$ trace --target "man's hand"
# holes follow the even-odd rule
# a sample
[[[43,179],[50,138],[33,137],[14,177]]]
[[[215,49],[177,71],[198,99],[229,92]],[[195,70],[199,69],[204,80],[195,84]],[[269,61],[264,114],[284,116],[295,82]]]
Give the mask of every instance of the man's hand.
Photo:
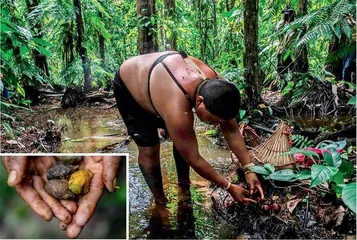
[[[88,222],[92,216],[99,200],[103,193],[104,185],[107,187],[108,191],[113,192],[117,187],[116,182],[116,178],[118,173],[120,162],[119,157],[103,156],[105,157],[98,156],[100,157],[84,157],[84,159],[80,165],[78,169],[84,169],[89,170],[93,173],[93,177],[90,188],[90,192],[81,198],[78,202],[78,209],[76,213],[73,217],[73,221],[67,228],[67,237],[74,238],[78,237],[84,227]],[[64,223],[60,223],[60,228],[64,230],[66,227]]]
[[[230,188],[228,190],[229,194],[230,193],[234,200],[239,202],[246,203],[252,202],[253,203],[257,203],[256,201],[250,198],[245,197],[245,196],[249,196],[251,195],[249,191],[245,189],[241,186],[239,185],[231,184]]]
[[[251,172],[246,174],[246,180],[250,187],[250,194],[252,194],[256,191],[259,190],[261,197],[261,199],[264,199],[264,193],[259,180],[258,179],[258,178],[254,172]]]
[[[64,200],[59,201],[51,196],[45,191],[44,187],[47,180],[46,175],[47,171],[55,164],[55,159],[52,157],[39,157],[35,159],[25,156],[3,156],[3,164],[9,174],[8,181],[8,185],[14,187],[18,193],[31,208],[41,217],[46,221],[50,221],[54,216],[62,222],[69,224],[72,220],[72,215],[77,209],[76,202]]]

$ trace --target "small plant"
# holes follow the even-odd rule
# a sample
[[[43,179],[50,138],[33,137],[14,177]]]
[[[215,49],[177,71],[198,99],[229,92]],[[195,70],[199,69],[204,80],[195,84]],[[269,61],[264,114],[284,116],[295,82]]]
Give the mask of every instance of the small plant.
[[[294,147],[301,148],[308,147],[312,147],[313,145],[313,140],[309,140],[308,137],[302,136],[303,135],[294,134],[296,135],[291,135],[291,139]]]
[[[348,184],[344,184],[345,179],[350,179],[353,175],[355,170],[353,164],[343,158],[343,153],[347,143],[344,141],[337,142],[329,141],[323,141],[314,148],[309,148],[303,149],[293,148],[288,152],[282,154],[282,155],[293,154],[298,154],[297,163],[303,165],[304,169],[300,171],[289,169],[284,169],[276,172],[274,166],[268,163],[261,166],[253,166],[249,169],[254,172],[262,175],[264,179],[279,181],[291,182],[311,179],[310,188],[315,187],[328,181],[330,188],[335,192],[338,197],[341,197],[345,204],[356,214],[356,181]],[[300,158],[302,154],[304,158],[302,162]]]
[[[206,130],[208,131],[204,132],[204,135],[211,137],[215,137],[219,134],[218,133],[216,129],[212,129],[210,130]]]

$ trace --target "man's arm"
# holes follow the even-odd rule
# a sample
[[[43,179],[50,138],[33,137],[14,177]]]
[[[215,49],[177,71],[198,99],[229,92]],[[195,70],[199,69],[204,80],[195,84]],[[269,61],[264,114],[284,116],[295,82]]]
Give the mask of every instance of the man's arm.
[[[235,119],[234,119],[227,121],[220,124],[223,134],[229,146],[232,151],[237,157],[242,166],[243,166],[250,163],[250,159],[248,151],[247,151],[243,136],[241,134],[237,123]]]
[[[208,180],[213,182],[219,186],[223,188],[227,187],[228,182],[209,164],[205,161],[199,153],[198,149],[198,145],[195,133],[193,127],[193,113],[189,112],[178,117],[168,117],[165,121],[169,134],[176,148],[192,168],[200,175]]]
[[[238,125],[235,119],[230,120],[220,124],[223,134],[232,152],[236,155],[242,166],[244,166],[251,163],[249,154],[246,147],[243,137],[240,132]],[[248,171],[246,174],[246,180],[250,186],[251,193],[258,189],[261,195],[262,199],[264,199],[264,193],[262,189],[261,185],[255,173]]]
[[[165,122],[170,136],[176,148],[188,163],[199,175],[221,187],[226,189],[232,196],[235,201],[248,202],[252,202],[256,203],[257,202],[243,195],[250,195],[249,191],[238,185],[231,184],[225,179],[208,163],[203,158],[199,153],[198,149],[198,145],[193,126],[193,114],[191,111],[187,113],[171,114],[165,117]]]

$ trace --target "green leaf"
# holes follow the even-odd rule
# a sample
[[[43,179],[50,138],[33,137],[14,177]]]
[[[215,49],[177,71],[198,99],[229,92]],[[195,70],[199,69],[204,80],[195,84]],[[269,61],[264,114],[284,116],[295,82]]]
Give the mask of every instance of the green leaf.
[[[210,129],[212,130],[208,130],[203,134],[211,137],[217,136],[217,131],[214,129]]]
[[[297,173],[293,176],[293,180],[303,180],[310,179],[311,177],[311,171],[309,170],[304,170],[302,171]]]
[[[41,38],[33,38],[32,40],[36,43],[43,46],[51,46],[51,43],[50,43],[46,41]]]
[[[344,182],[344,175],[340,170],[332,177],[331,182],[333,182],[337,184],[343,184]]]
[[[45,48],[39,45],[36,46],[36,47],[39,52],[44,55],[48,57],[52,56],[51,55],[51,53]]]
[[[278,181],[282,181],[291,182],[294,175],[295,175],[293,170],[289,169],[285,169],[273,173],[269,175],[266,179],[276,180]]]
[[[273,115],[273,111],[271,107],[269,106],[267,106],[268,111],[271,116]]]
[[[337,151],[333,150],[332,150],[331,154],[327,152],[324,152],[323,155],[324,160],[327,164],[329,166],[338,168],[341,164],[342,163],[341,156]]]
[[[338,172],[338,168],[327,166],[319,165],[315,164],[311,166],[311,179],[312,179],[310,187],[313,187],[325,182],[330,179]]]
[[[0,25],[1,32],[14,32],[14,29],[10,28],[7,24],[1,23],[1,27]]]
[[[351,178],[355,171],[354,165],[351,162],[344,160],[343,159],[339,168],[339,172],[340,171],[344,174],[344,178],[346,179]]]
[[[337,197],[341,197],[343,188],[344,188],[345,184],[337,184],[333,182],[331,184],[331,189],[336,193]]]
[[[262,166],[251,166],[250,165],[249,170],[262,175],[269,175],[270,173]]]
[[[20,53],[21,57],[24,57],[29,50],[30,49],[26,46],[28,45],[22,45],[20,48]]]
[[[285,95],[290,92],[293,88],[295,84],[293,81],[289,81],[287,85],[282,91],[282,95]]]
[[[246,113],[246,110],[241,109],[240,111],[239,109],[239,115],[240,119],[243,119]]]
[[[352,105],[356,105],[356,96],[352,97],[347,103],[347,104]]]
[[[18,93],[20,93],[24,98],[25,96],[25,90],[24,89],[18,81],[16,89]]]
[[[268,163],[264,164],[263,167],[270,173],[271,173],[275,172],[275,168],[272,164]]]
[[[13,138],[14,138],[13,130],[10,125],[6,122],[3,122],[3,125],[6,131],[12,139]]]
[[[348,184],[343,188],[342,193],[342,199],[343,201],[349,209],[350,208],[356,215],[356,182],[353,182]]]

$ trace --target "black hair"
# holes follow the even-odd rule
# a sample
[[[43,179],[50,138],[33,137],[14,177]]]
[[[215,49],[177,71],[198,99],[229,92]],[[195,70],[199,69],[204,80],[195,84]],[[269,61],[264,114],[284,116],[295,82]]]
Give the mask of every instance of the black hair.
[[[214,80],[207,80],[203,82],[197,91],[198,95],[202,96],[204,100],[203,101],[208,111],[212,114],[224,119],[225,120],[229,120],[235,118],[239,110],[240,104],[240,96],[239,91],[235,84],[226,80],[220,79],[216,79]]]

